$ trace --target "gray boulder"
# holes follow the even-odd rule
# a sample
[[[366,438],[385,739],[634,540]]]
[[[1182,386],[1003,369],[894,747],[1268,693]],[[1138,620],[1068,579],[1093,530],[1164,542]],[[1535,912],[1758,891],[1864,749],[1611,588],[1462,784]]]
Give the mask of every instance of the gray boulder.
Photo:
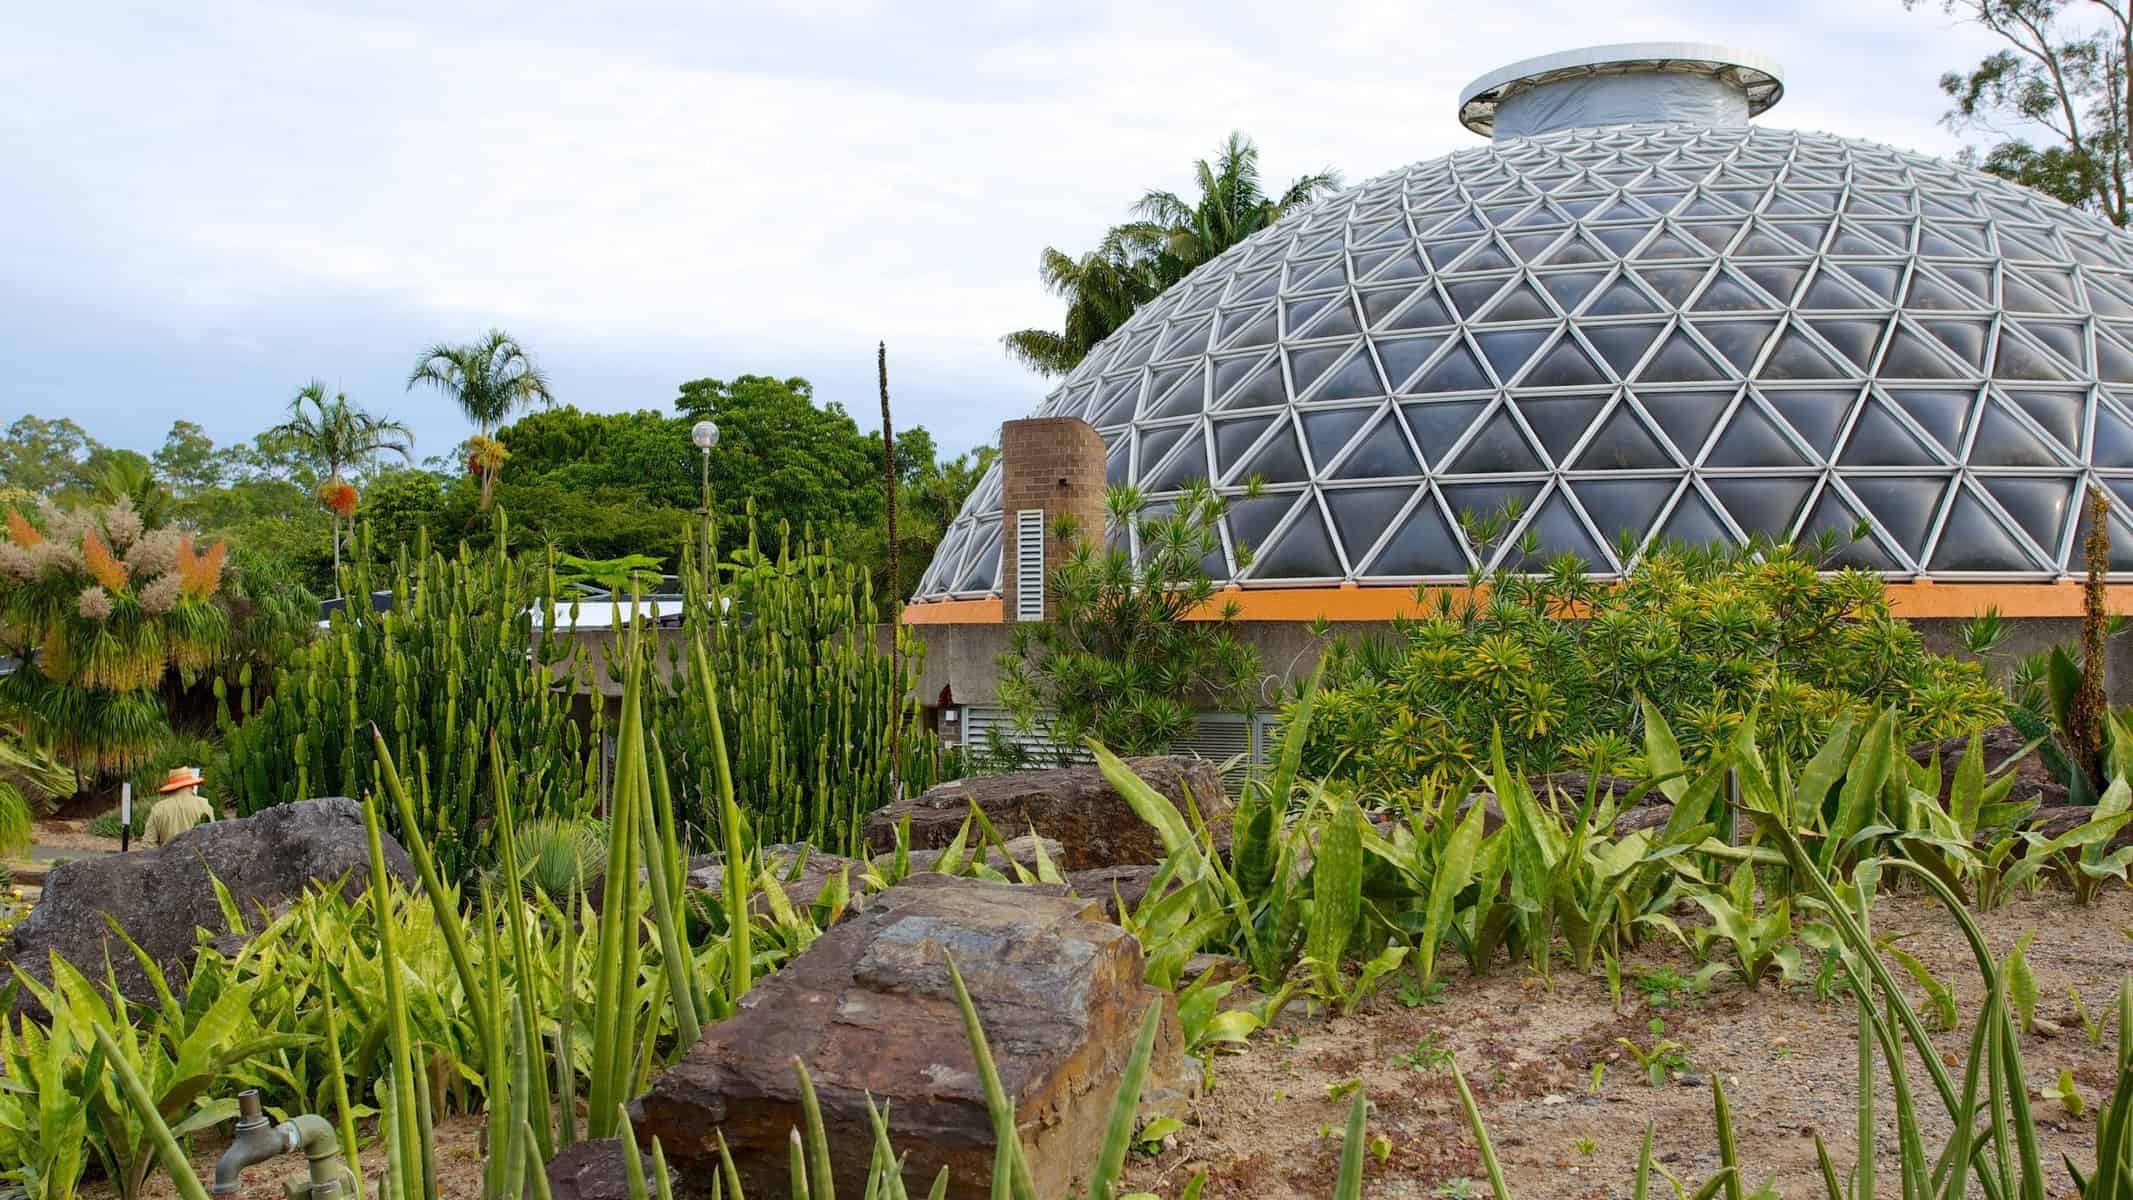
[[[865,829],[870,851],[879,853],[893,849],[899,822],[909,818],[913,851],[944,848],[956,837],[975,802],[1003,839],[1033,833],[1063,846],[1062,871],[1159,862],[1164,854],[1156,832],[1139,817],[1093,764],[1061,768],[972,777],[939,785],[916,797],[900,800],[870,815]],[[1231,808],[1214,762],[1190,756],[1157,756],[1126,759],[1127,766],[1184,812],[1186,795],[1211,825],[1225,825]]]
[[[1150,1003],[1166,1013],[1149,1086],[1161,1090],[1181,1073],[1181,1045],[1172,998],[1143,982],[1140,947],[1092,902],[1064,896],[1061,890],[921,874],[876,896],[867,909],[829,932],[747,994],[734,1016],[715,1025],[632,1108],[639,1142],[658,1137],[690,1190],[707,1190],[722,1132],[750,1195],[783,1195],[787,1185],[789,1133],[802,1122],[794,1060],[805,1063],[820,1100],[840,1194],[860,1195],[873,1145],[866,1098],[885,1108],[912,1194],[924,1194],[943,1165],[950,1169],[952,1198],[986,1197],[995,1142],[982,1087],[945,966],[952,954],[974,999],[1040,1195],[1064,1195],[1096,1154],[1125,1062]]]
[[[277,913],[315,884],[338,884],[345,896],[361,895],[369,880],[368,846],[361,806],[352,800],[335,796],[272,807],[253,816],[202,824],[158,848],[73,861],[53,869],[35,908],[0,951],[0,960],[11,962],[41,982],[50,982],[50,954],[56,953],[101,982],[107,954],[123,996],[135,1003],[153,1003],[154,991],[147,974],[123,940],[111,934],[107,915],[156,962],[174,989],[182,993],[201,935],[230,937],[211,881],[220,880],[255,929],[260,913]],[[413,887],[417,872],[403,849],[388,835],[384,849],[388,872]],[[41,1008],[24,988],[17,996],[15,1011],[41,1014]]]

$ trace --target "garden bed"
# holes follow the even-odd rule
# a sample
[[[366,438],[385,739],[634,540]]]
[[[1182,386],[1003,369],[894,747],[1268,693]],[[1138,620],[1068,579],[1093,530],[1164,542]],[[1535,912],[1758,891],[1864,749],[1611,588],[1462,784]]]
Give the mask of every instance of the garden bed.
[[[1516,1198],[1628,1195],[1644,1125],[1654,1123],[1657,1162],[1694,1185],[1718,1167],[1709,1078],[1716,1071],[1726,1084],[1750,1192],[1767,1179],[1785,1197],[1820,1196],[1813,1136],[1824,1139],[1841,1172],[1855,1160],[1856,1016],[1847,999],[1819,1000],[1811,983],[1750,992],[1728,977],[1702,991],[1660,985],[1695,973],[1695,961],[1655,945],[1623,962],[1623,1008],[1613,1009],[1604,977],[1578,975],[1559,962],[1553,988],[1508,963],[1478,980],[1455,967],[1437,997],[1411,1007],[1390,987],[1347,1017],[1331,1017],[1294,1002],[1275,1028],[1255,1035],[1248,1053],[1217,1060],[1213,1088],[1198,1099],[1187,1124],[1159,1154],[1129,1163],[1126,1188],[1175,1198],[1195,1169],[1208,1170],[1207,1200],[1321,1199],[1331,1194],[1347,1100],[1328,1091],[1360,1078],[1371,1100],[1370,1134],[1386,1138],[1384,1160],[1367,1163],[1365,1194],[1377,1200],[1489,1193],[1451,1081],[1432,1051],[1451,1051],[1472,1083]],[[2106,1095],[2113,1079],[2115,1030],[2100,1048],[2089,1040],[2067,990],[2077,988],[2092,1019],[2106,1020],[2133,957],[2133,891],[2118,890],[2083,908],[2058,891],[2015,900],[1980,921],[1995,953],[2004,955],[2024,932],[2037,931],[2027,953],[2038,983],[2038,1029],[2020,1043],[2055,1195],[2066,1184],[2061,1153],[2086,1166],[2093,1154],[2094,1112],[2075,1118],[2050,1092],[2064,1069],[2091,1106]],[[1966,1026],[1982,1003],[1978,977],[1961,933],[1938,905],[1914,896],[1885,896],[1874,908],[1877,934],[1912,934],[1900,943],[1952,987]],[[481,1116],[440,1121],[438,1162],[445,1197],[479,1200]],[[1686,1067],[1655,1088],[1617,1037],[1648,1049],[1657,1036],[1684,1043]],[[1884,1067],[1876,1101],[1884,1178],[1894,1187],[1895,1121]],[[293,1159],[249,1172],[242,1200],[279,1200],[279,1177],[301,1166]],[[1927,1145],[1940,1145],[1948,1125],[1935,1099],[1920,1107]],[[194,1162],[204,1178],[211,1170],[220,1139],[202,1138]],[[170,1180],[159,1173],[148,1182],[147,1200],[175,1200]],[[86,1200],[115,1200],[109,1182],[92,1178],[82,1188]],[[1950,1061],[1961,1061],[1965,1032],[1937,1036]],[[1607,1064],[1596,1099],[1591,1093],[1594,1062]],[[1913,1005],[1930,1012],[1926,994],[1913,988]],[[363,1154],[367,1170],[380,1158],[374,1146]]]
[[[1307,1017],[1297,1001],[1274,1029],[1256,1035],[1248,1054],[1218,1060],[1214,1085],[1169,1149],[1129,1167],[1128,1187],[1175,1197],[1196,1168],[1208,1170],[1207,1200],[1329,1196],[1338,1162],[1347,1099],[1329,1099],[1328,1090],[1360,1078],[1371,1100],[1370,1132],[1391,1139],[1386,1159],[1367,1162],[1365,1194],[1374,1198],[1459,1196],[1463,1178],[1477,1198],[1489,1190],[1448,1071],[1411,1066],[1419,1043],[1454,1053],[1473,1087],[1516,1198],[1629,1195],[1645,1123],[1655,1123],[1654,1157],[1693,1187],[1716,1171],[1718,1149],[1708,1077],[1719,1071],[1727,1088],[1749,1192],[1768,1177],[1784,1197],[1821,1196],[1813,1136],[1821,1135],[1841,1173],[1855,1160],[1856,1017],[1850,1000],[1819,1001],[1811,984],[1748,991],[1728,977],[1700,995],[1683,991],[1652,1005],[1634,980],[1668,968],[1684,979],[1697,968],[1690,956],[1655,945],[1623,962],[1623,1011],[1612,1009],[1605,977],[1580,975],[1559,962],[1551,992],[1536,976],[1506,963],[1479,980],[1454,967],[1438,1002],[1409,1009],[1390,987],[1348,1018]],[[2070,1188],[2059,1155],[2092,1163],[2095,1108],[2115,1080],[2115,1028],[2100,1048],[2087,1038],[2067,990],[2077,988],[2092,1019],[2109,1021],[2121,980],[2133,966],[2133,892],[2120,889],[2083,908],[2059,891],[2017,900],[1978,919],[1996,954],[2004,955],[2025,931],[2037,931],[2027,953],[2038,983],[2039,1030],[2020,1042],[2033,1097],[2053,1089],[2063,1068],[2092,1108],[2077,1120],[2055,1099],[2035,1099],[2044,1161],[2056,1195]],[[1874,908],[1876,935],[1915,933],[1899,943],[1953,988],[1965,1030],[1936,1038],[1950,1062],[1961,1063],[1983,993],[1969,948],[1945,909],[1916,896],[1886,896]],[[1651,1087],[1617,1036],[1648,1049],[1657,1036],[1685,1043],[1689,1077]],[[1915,1061],[1907,1062],[1929,1148],[1942,1145],[1949,1125]],[[1895,1117],[1884,1066],[1877,1075],[1883,1178],[1895,1189]],[[1594,1061],[1608,1064],[1596,1100],[1590,1096]],[[1910,993],[1921,1014],[1931,1011],[1923,990]]]

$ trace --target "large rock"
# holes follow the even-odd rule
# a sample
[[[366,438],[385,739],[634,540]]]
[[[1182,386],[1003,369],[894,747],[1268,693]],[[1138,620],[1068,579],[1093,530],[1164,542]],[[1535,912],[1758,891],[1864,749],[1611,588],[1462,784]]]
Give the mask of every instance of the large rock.
[[[1032,833],[1058,841],[1065,849],[1061,870],[1075,871],[1118,865],[1159,862],[1163,855],[1159,839],[1092,765],[974,777],[938,785],[918,797],[902,800],[875,812],[866,824],[869,848],[877,853],[893,849],[898,822],[909,816],[912,849],[938,849],[949,844],[963,825],[973,800],[1004,839]],[[1158,756],[1126,759],[1127,766],[1184,811],[1187,793],[1211,825],[1226,820],[1229,804],[1215,763],[1191,756]]]
[[[248,818],[204,823],[159,848],[79,860],[54,868],[31,915],[14,931],[3,956],[40,981],[50,980],[49,955],[54,951],[100,982],[107,953],[121,993],[131,1002],[152,1003],[155,997],[147,974],[121,939],[111,935],[105,917],[110,917],[159,965],[172,987],[182,991],[203,929],[213,936],[227,931],[212,881],[219,880],[256,929],[260,912],[278,912],[315,883],[339,883],[344,896],[360,895],[369,880],[368,846],[361,807],[352,799],[333,797],[275,806]],[[412,887],[418,879],[406,852],[388,835],[384,849],[388,871]],[[39,1010],[26,989],[17,997],[16,1012]]]
[[[2066,786],[2047,772],[2041,758],[2033,751],[2013,767],[2015,783],[2008,796],[2011,802],[2035,801],[2042,809],[2067,805],[2069,797]],[[1979,736],[1982,761],[1988,777],[2000,772],[2029,742],[2013,725],[2002,724],[1982,730]],[[1948,803],[1955,773],[1967,749],[1969,738],[1965,736],[1936,742],[1923,742],[1910,747],[1908,753],[1913,760],[1922,764],[1930,761],[1937,755],[1943,777],[1939,798],[1944,807]]]
[[[576,1141],[561,1151],[546,1166],[551,1200],[630,1200],[627,1154],[619,1137]],[[648,1185],[655,1177],[654,1161],[640,1142],[639,1162]]]
[[[812,905],[821,893],[842,875],[848,893],[854,904],[861,902],[867,865],[855,859],[824,852],[802,842],[765,845],[759,850],[759,863],[773,872],[790,902],[801,909]],[[685,882],[690,891],[712,893],[703,902],[714,903],[723,890],[725,872],[723,852],[713,852],[690,857],[686,864]],[[604,872],[587,883],[586,898],[595,911],[605,903]],[[768,901],[759,888],[753,891],[749,907],[759,915],[769,911]]]
[[[913,1194],[923,1194],[943,1165],[951,1169],[951,1197],[986,1197],[995,1143],[981,1083],[945,967],[951,953],[972,994],[1041,1196],[1064,1195],[1097,1152],[1122,1070],[1149,1004],[1160,1004],[1166,1013],[1149,1086],[1158,1088],[1179,1074],[1181,1041],[1170,996],[1143,983],[1140,948],[1092,902],[1063,896],[1060,890],[921,874],[876,896],[867,910],[827,933],[745,996],[736,1015],[715,1025],[632,1108],[639,1141],[658,1137],[691,1190],[704,1190],[716,1163],[716,1134],[723,1131],[750,1195],[783,1195],[787,1188],[789,1131],[802,1122],[794,1060],[805,1062],[819,1096],[841,1194],[860,1196],[872,1144],[866,1097],[883,1106]]]
[[[1066,878],[1071,889],[1077,896],[1102,902],[1109,918],[1116,920],[1121,916],[1121,905],[1126,912],[1134,911],[1145,897],[1161,866],[1148,864],[1131,864],[1115,867],[1096,868],[1068,873]]]

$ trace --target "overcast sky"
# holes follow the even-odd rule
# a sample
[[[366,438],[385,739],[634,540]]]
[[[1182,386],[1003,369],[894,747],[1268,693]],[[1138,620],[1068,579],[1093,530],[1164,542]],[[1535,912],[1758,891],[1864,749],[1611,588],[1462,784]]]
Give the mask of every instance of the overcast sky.
[[[1650,39],[1712,40],[1768,53],[1786,67],[1788,96],[1764,123],[1873,138],[1909,149],[1951,154],[1936,77],[1990,48],[1976,32],[1893,0],[1210,0],[1199,4],[669,0],[247,4],[219,0],[139,5],[12,4],[0,54],[0,425],[23,412],[72,417],[105,442],[152,451],[175,419],[196,420],[221,444],[275,421],[295,388],[315,375],[416,428],[422,454],[446,452],[467,430],[444,398],[403,388],[421,348],[503,326],[537,353],[562,401],[598,411],[668,406],[681,380],[746,373],[804,376],[874,427],[873,343],[887,339],[898,424],[925,423],[951,451],[990,439],[1000,421],[1029,414],[1049,385],[1003,357],[998,334],[1058,318],[1033,269],[1042,245],[1084,251],[1150,185],[1187,191],[1190,165],[1236,128],[1257,139],[1271,181],[1330,166],[1353,182],[1475,142],[1452,118],[1458,88],[1503,62],[1585,44]]]

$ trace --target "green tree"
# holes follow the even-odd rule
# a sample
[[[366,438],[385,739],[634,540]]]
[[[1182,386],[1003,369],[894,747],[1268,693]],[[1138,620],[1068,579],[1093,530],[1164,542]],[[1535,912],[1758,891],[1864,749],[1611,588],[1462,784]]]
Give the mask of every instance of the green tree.
[[[366,484],[366,497],[362,508],[363,520],[369,524],[374,545],[384,552],[403,544],[413,545],[421,532],[428,530],[434,538],[444,531],[443,517],[446,500],[445,480],[436,473],[418,468],[388,468],[375,473]]]
[[[338,575],[342,541],[342,521],[353,516],[356,492],[343,473],[366,465],[382,453],[393,452],[412,464],[413,433],[404,423],[380,418],[349,402],[344,392],[328,401],[324,382],[315,379],[299,389],[289,406],[289,419],[268,432],[288,442],[308,459],[319,476],[318,500],[333,513],[334,566]]]
[[[1195,727],[1195,710],[1203,705],[1249,713],[1255,704],[1260,661],[1254,648],[1236,636],[1237,606],[1234,600],[1215,606],[1215,587],[1204,562],[1222,551],[1218,526],[1227,502],[1204,483],[1194,483],[1173,502],[1156,509],[1133,487],[1113,487],[1106,501],[1111,521],[1137,530],[1142,550],[1137,560],[1123,547],[1104,549],[1104,530],[1073,530],[1070,520],[1053,533],[1077,539],[1074,550],[1049,578],[1056,613],[1044,622],[1017,623],[1002,658],[999,695],[1020,729],[1029,733],[1048,720],[1053,739],[1070,746],[1092,736],[1119,754],[1160,753]]]
[[[1934,2],[1942,12],[1989,31],[2006,45],[1968,70],[1945,73],[1939,84],[1954,103],[1943,119],[1953,130],[1981,132],[1996,140],[1969,152],[1985,170],[2098,214],[2122,227],[2129,223],[2127,122],[2133,110],[2133,84],[2126,67],[2133,50],[2133,24],[2124,0],[1904,0],[1907,9]],[[2022,134],[2025,129],[2043,135],[2042,146]],[[2081,25],[2075,13],[2093,22]]]
[[[1285,212],[1339,186],[1340,175],[1329,170],[1297,178],[1277,198],[1262,190],[1258,149],[1242,132],[1232,132],[1214,161],[1200,160],[1194,166],[1199,196],[1189,201],[1172,192],[1151,190],[1134,207],[1140,222],[1124,227],[1126,241],[1139,245],[1154,263],[1156,276],[1165,288],[1224,251],[1274,224]]]
[[[1258,147],[1241,132],[1232,132],[1215,158],[1194,164],[1199,195],[1191,201],[1167,191],[1149,190],[1133,208],[1138,220],[1112,228],[1097,249],[1078,258],[1048,247],[1040,257],[1039,274],[1047,290],[1068,303],[1061,330],[1023,329],[1002,337],[1009,355],[1047,376],[1066,373],[1139,308],[1185,277],[1191,270],[1277,221],[1285,212],[1339,186],[1339,174],[1327,170],[1293,180],[1277,197],[1265,192],[1260,178]]]
[[[723,514],[740,514],[751,504],[768,532],[782,519],[796,534],[809,524],[822,536],[851,525],[878,521],[881,511],[878,440],[869,454],[869,442],[840,403],[816,404],[812,385],[806,379],[742,375],[729,382],[706,378],[683,383],[675,403],[684,427],[702,417],[715,417],[722,434],[710,464],[716,508]]]
[[[122,449],[98,448],[83,469],[88,495],[95,503],[107,505],[127,501],[145,529],[158,529],[170,523],[173,509],[173,496],[158,478],[150,459],[135,451]]]
[[[1097,250],[1076,258],[1049,246],[1040,254],[1039,275],[1047,291],[1067,302],[1061,330],[1025,329],[1005,334],[1002,341],[1010,356],[1046,376],[1062,375],[1074,368],[1102,340],[1125,323],[1134,311],[1162,291],[1149,262],[1114,237]]]
[[[449,395],[478,430],[468,444],[469,464],[482,479],[481,508],[489,506],[494,482],[504,460],[504,448],[490,434],[517,409],[537,402],[546,405],[555,401],[547,378],[530,355],[517,341],[500,329],[491,329],[480,341],[463,344],[437,344],[421,355],[406,384],[410,391],[418,384],[428,384]]]
[[[229,466],[200,425],[192,421],[180,419],[173,423],[162,447],[156,451],[152,459],[157,475],[174,496],[182,500],[221,487]]]
[[[71,418],[45,419],[26,414],[10,422],[0,443],[0,484],[47,496],[84,483],[83,471],[94,454],[104,447]]]

